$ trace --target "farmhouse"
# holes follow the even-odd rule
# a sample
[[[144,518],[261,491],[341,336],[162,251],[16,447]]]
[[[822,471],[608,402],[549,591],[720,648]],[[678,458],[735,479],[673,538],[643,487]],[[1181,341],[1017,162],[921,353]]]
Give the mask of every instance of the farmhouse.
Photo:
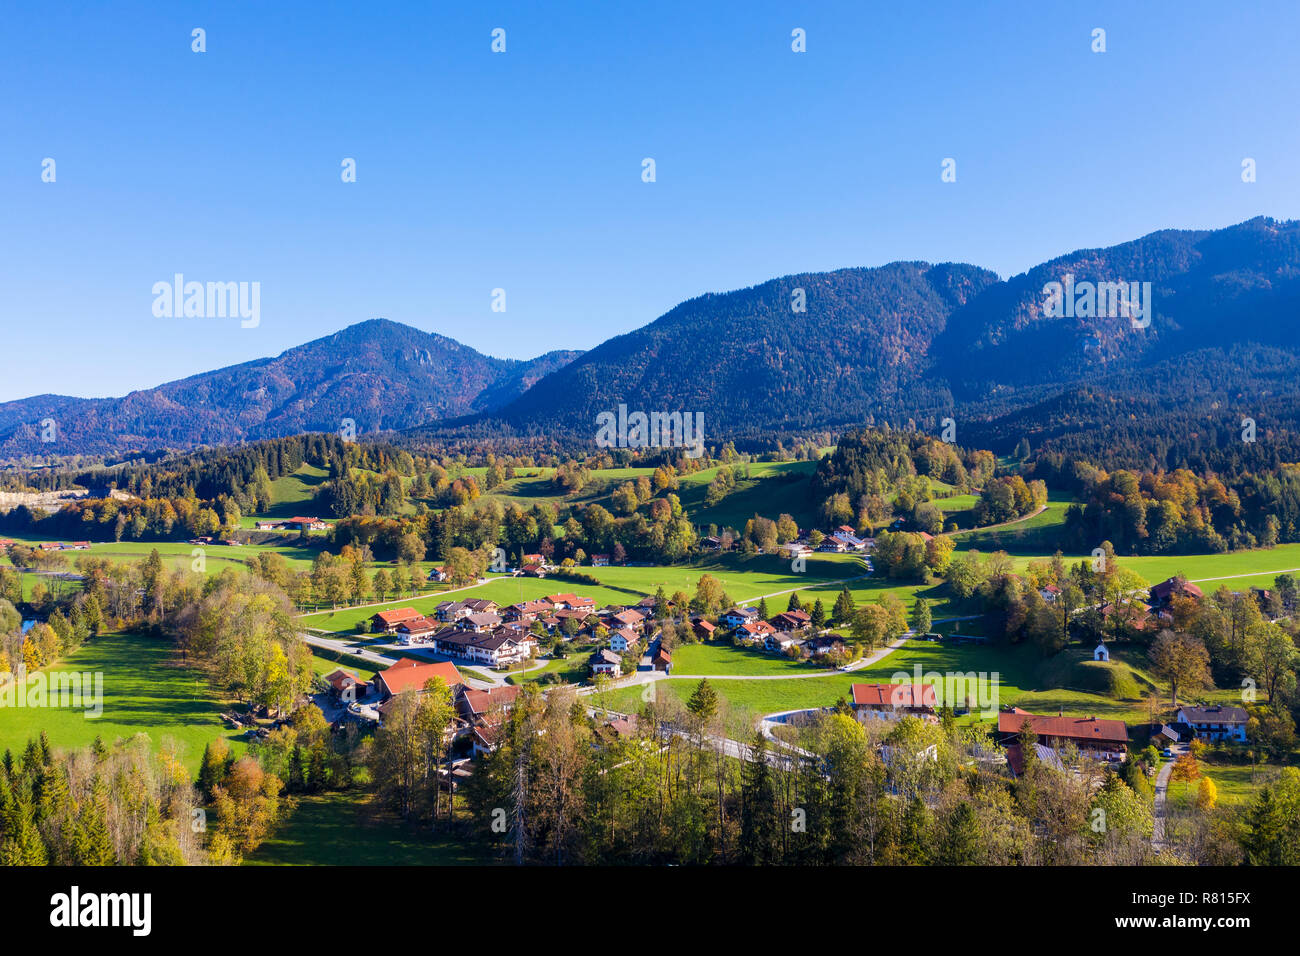
[[[549,602],[538,600],[515,603],[507,607],[502,612],[502,616],[505,621],[522,623],[527,624],[537,620],[539,616],[547,614],[551,609]]]
[[[832,633],[812,637],[805,641],[804,646],[810,654],[815,655],[828,653],[836,648],[844,649],[843,639],[836,634]]]
[[[809,613],[800,610],[782,612],[768,619],[768,623],[772,625],[778,632],[794,632],[804,630],[811,626],[811,619]]]
[[[636,646],[639,642],[639,635],[633,630],[626,628],[621,628],[612,633],[610,639],[610,648],[614,651],[621,654]]]
[[[323,531],[328,529],[328,523],[316,517],[303,517],[300,516],[287,519],[283,524],[288,527],[295,528],[301,531]]]
[[[854,683],[851,687],[851,703],[858,720],[869,718],[891,719],[906,715],[929,717],[935,715],[937,698],[933,685],[925,684],[865,684]]]
[[[750,642],[762,642],[770,635],[777,635],[777,630],[764,620],[756,620],[743,624],[737,628],[735,634],[743,640]]]
[[[594,599],[569,593],[560,593],[546,596],[546,600],[558,610],[568,609],[592,611],[595,607]]]
[[[329,685],[331,695],[336,699],[359,700],[365,697],[369,690],[369,684],[347,669],[338,668],[324,678]]]
[[[695,634],[702,640],[711,640],[718,627],[702,617],[691,618],[692,628]]]
[[[422,616],[414,618],[402,621],[397,627],[397,633],[402,643],[420,643],[428,639],[439,629],[438,621]]]
[[[607,567],[610,563],[610,556],[607,554],[593,554],[591,557],[591,565],[594,567]]]
[[[490,633],[476,632],[457,627],[441,630],[433,637],[432,642],[436,651],[447,656],[494,667],[505,666],[527,658],[532,644],[521,643],[512,632],[503,629]]]
[[[377,612],[370,619],[372,632],[392,634],[396,632],[398,627],[401,623],[421,617],[422,615],[412,607],[404,607]]]
[[[513,708],[520,689],[516,686],[501,686],[485,690],[464,689],[456,700],[457,712],[471,730],[474,753],[478,754],[491,751],[497,746],[501,727],[506,715]]]
[[[736,607],[731,609],[722,616],[721,623],[733,629],[745,624],[759,619],[759,610],[754,607]]]
[[[1151,605],[1158,607],[1165,607],[1174,596],[1188,597],[1198,601],[1202,600],[1204,596],[1203,592],[1198,586],[1178,577],[1172,577],[1150,588]]]
[[[622,661],[619,655],[608,649],[602,649],[595,652],[590,659],[589,666],[592,676],[603,674],[615,677],[621,676]]]
[[[865,551],[867,547],[867,542],[851,532],[837,531],[826,538],[827,542],[832,543],[832,550],[841,552],[850,551]]]
[[[611,616],[611,624],[620,629],[640,630],[646,618],[640,611],[634,609],[630,609]]]
[[[790,648],[799,646],[800,642],[793,632],[773,632],[764,636],[763,643],[766,650],[774,652],[778,651],[783,652]]]
[[[471,722],[476,722],[482,720],[495,712],[507,712],[512,709],[520,691],[518,686],[504,685],[482,690],[464,688],[456,701],[458,713]]]
[[[1069,717],[1059,714],[1055,716],[1031,714],[1018,708],[1012,708],[998,714],[998,732],[1000,740],[1004,745],[1018,740],[1023,725],[1027,724],[1043,745],[1056,749],[1072,743],[1084,754],[1099,759],[1120,759],[1127,752],[1128,736],[1127,726],[1123,721],[1110,719]]]
[[[501,625],[502,619],[499,615],[489,612],[479,612],[462,616],[456,622],[455,626],[463,630],[470,630],[481,633],[491,632]]]
[[[408,690],[422,691],[426,683],[436,677],[443,679],[454,695],[463,687],[464,682],[454,664],[447,662],[436,662],[422,663],[408,658],[400,661],[377,674],[374,683],[382,701]]]
[[[1178,711],[1177,721],[1191,726],[1197,737],[1213,740],[1226,740],[1245,742],[1248,714],[1243,708],[1224,705],[1217,705],[1206,707],[1184,706]]]
[[[447,601],[439,603],[435,610],[435,615],[439,621],[446,623],[453,623],[474,614],[495,613],[498,609],[498,605],[494,602],[482,599],[473,599],[464,601]]]

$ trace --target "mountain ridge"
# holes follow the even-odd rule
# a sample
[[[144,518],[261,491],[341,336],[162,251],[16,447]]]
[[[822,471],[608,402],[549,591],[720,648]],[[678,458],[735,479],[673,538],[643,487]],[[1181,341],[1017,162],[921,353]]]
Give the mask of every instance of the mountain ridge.
[[[974,264],[912,261],[783,276],[739,290],[707,293],[684,301],[644,326],[608,339],[587,352],[554,352],[526,361],[493,359],[448,337],[381,319],[364,321],[282,353],[102,401],[42,395],[0,405],[0,455],[42,454],[38,425],[45,416],[61,421],[59,452],[101,451],[150,446],[181,448],[312,430],[336,431],[343,417],[355,420],[359,434],[383,430],[413,442],[518,436],[563,436],[594,441],[596,414],[618,408],[705,413],[706,439],[829,430],[876,420],[929,427],[951,415],[1000,447],[1026,433],[1058,440],[1061,398],[1092,387],[1066,403],[1095,429],[1105,428],[1105,410],[1130,399],[1149,410],[1191,408],[1222,418],[1228,405],[1265,391],[1278,414],[1300,405],[1300,385],[1286,373],[1300,357],[1300,222],[1257,218],[1217,230],[1162,229],[1114,246],[1075,250],[1005,279]],[[1149,322],[1141,326],[1127,315],[1053,311],[1044,293],[1051,283],[1122,283],[1150,291]],[[1210,401],[1195,375],[1212,376],[1217,395]]]

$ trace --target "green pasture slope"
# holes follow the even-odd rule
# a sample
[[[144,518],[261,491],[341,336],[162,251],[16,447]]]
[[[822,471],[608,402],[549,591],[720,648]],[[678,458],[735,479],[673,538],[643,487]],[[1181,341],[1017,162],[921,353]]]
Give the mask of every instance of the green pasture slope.
[[[405,824],[390,814],[377,809],[369,795],[360,791],[301,796],[289,817],[243,864],[250,866],[286,865],[439,866],[484,864],[493,861],[483,848],[472,844],[462,844],[449,837],[430,834],[426,828]],[[458,798],[457,813],[463,812]]]
[[[245,746],[218,716],[228,703],[219,699],[199,670],[181,664],[169,642],[131,634],[111,633],[95,637],[46,672],[103,673],[103,713],[99,718],[88,719],[82,710],[48,708],[0,707],[0,748],[18,752],[44,729],[54,747],[77,748],[91,744],[98,735],[106,744],[144,732],[156,747],[164,737],[180,742],[186,767],[195,772],[207,742],[224,735],[238,754]]]
[[[1167,686],[1157,683],[1148,672],[1144,651],[1114,648],[1110,665],[1092,661],[1086,648],[1072,647],[1046,662],[1033,647],[977,646],[910,640],[876,664],[854,672],[771,680],[711,679],[710,683],[731,705],[756,715],[795,709],[833,706],[840,696],[849,697],[852,683],[911,682],[919,665],[921,675],[957,673],[998,674],[998,705],[1014,705],[1039,713],[1063,712],[1125,720],[1134,725],[1149,720],[1144,694],[1154,685],[1167,699]],[[713,666],[707,673],[759,674],[785,666],[793,670],[797,667],[753,651],[735,651],[758,659],[747,668],[720,669],[732,663],[714,647],[701,651],[689,650],[686,660],[693,665],[690,672],[698,674],[697,654]],[[634,685],[610,691],[609,706],[624,711],[640,710],[643,688]],[[684,676],[659,681],[656,693],[670,693],[684,702],[693,691],[698,680]],[[1236,691],[1214,689],[1195,696],[1199,701],[1228,703],[1236,699]],[[679,648],[673,669],[677,673],[687,673],[680,656],[687,648]]]
[[[324,611],[299,618],[304,627],[335,633],[350,633],[366,627],[366,621],[380,609],[409,606],[428,614],[443,600],[478,598],[492,600],[503,606],[552,594],[569,592],[591,597],[598,606],[633,604],[645,596],[654,594],[661,584],[669,595],[678,590],[691,594],[703,573],[717,576],[726,592],[736,601],[757,600],[760,595],[775,594],[800,587],[823,588],[833,602],[843,579],[866,573],[858,560],[836,555],[819,555],[809,559],[805,573],[792,572],[790,562],[768,555],[746,559],[736,554],[679,566],[583,568],[579,570],[602,581],[599,587],[558,578],[492,577],[487,583],[413,599],[389,601],[380,606]],[[788,596],[770,598],[770,609],[784,609]]]

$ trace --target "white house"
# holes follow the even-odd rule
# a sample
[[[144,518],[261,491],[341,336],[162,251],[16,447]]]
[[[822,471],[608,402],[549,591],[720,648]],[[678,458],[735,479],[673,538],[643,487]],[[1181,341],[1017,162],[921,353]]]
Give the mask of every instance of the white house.
[[[754,607],[734,607],[721,617],[721,622],[732,629],[757,620],[760,612]]]
[[[767,634],[764,638],[764,646],[767,651],[779,651],[783,652],[793,646],[797,646],[800,642],[798,637],[793,632],[775,632]]]
[[[635,632],[628,628],[620,628],[612,633],[610,639],[610,649],[620,654],[624,653],[631,647],[637,644],[639,640],[638,636]]]
[[[594,653],[590,659],[589,664],[592,675],[604,674],[614,677],[621,677],[621,658],[613,652],[607,649],[601,649]]]
[[[1249,714],[1242,708],[1228,705],[1216,705],[1207,707],[1184,706],[1178,711],[1177,721],[1191,726],[1198,737],[1203,737],[1212,740],[1230,740],[1240,742],[1246,742],[1246,726]]]
[[[1102,642],[1098,644],[1093,653],[1093,661],[1104,661],[1109,662],[1110,658],[1109,651]]]

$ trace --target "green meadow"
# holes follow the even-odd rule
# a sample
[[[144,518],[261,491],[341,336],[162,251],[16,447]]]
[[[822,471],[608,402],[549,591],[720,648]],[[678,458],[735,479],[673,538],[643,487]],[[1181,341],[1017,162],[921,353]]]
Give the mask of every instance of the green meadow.
[[[485,864],[493,861],[482,847],[439,834],[431,834],[427,828],[406,824],[392,815],[377,808],[369,794],[359,791],[299,796],[290,815],[262,845],[244,861],[244,865],[346,865],[377,866],[392,865],[437,866]],[[457,813],[463,812],[457,800]]]
[[[80,709],[0,707],[0,749],[21,750],[29,739],[45,731],[54,747],[75,748],[91,744],[97,736],[106,743],[145,732],[157,746],[166,737],[180,742],[185,765],[195,771],[207,742],[224,735],[237,753],[245,746],[217,715],[229,704],[217,698],[201,671],[181,663],[170,642],[132,634],[110,633],[93,638],[59,664],[42,673],[99,673],[103,675],[103,716],[89,720]]]
[[[1039,713],[1063,712],[1124,720],[1134,725],[1150,720],[1145,695],[1155,686],[1167,705],[1168,688],[1150,676],[1144,650],[1114,646],[1110,664],[1092,661],[1090,649],[1074,646],[1045,661],[1034,648],[1025,646],[967,645],[909,640],[876,664],[853,672],[779,680],[718,679],[709,681],[731,705],[758,714],[794,709],[832,706],[840,696],[849,697],[852,683],[911,682],[919,667],[921,675],[969,674],[997,675],[997,706],[1014,705]],[[752,662],[731,658],[715,645],[681,646],[674,656],[674,673],[753,675],[775,673],[782,660],[754,651],[726,651],[753,657]],[[620,710],[639,710],[643,687],[631,686],[610,691],[610,706]],[[693,691],[698,680],[683,676],[662,680],[656,685],[658,693],[670,693],[685,701]],[[1202,701],[1230,703],[1236,698],[1235,692],[1214,690],[1193,697]],[[687,669],[681,654],[689,650],[686,661],[707,660],[710,670]]]

